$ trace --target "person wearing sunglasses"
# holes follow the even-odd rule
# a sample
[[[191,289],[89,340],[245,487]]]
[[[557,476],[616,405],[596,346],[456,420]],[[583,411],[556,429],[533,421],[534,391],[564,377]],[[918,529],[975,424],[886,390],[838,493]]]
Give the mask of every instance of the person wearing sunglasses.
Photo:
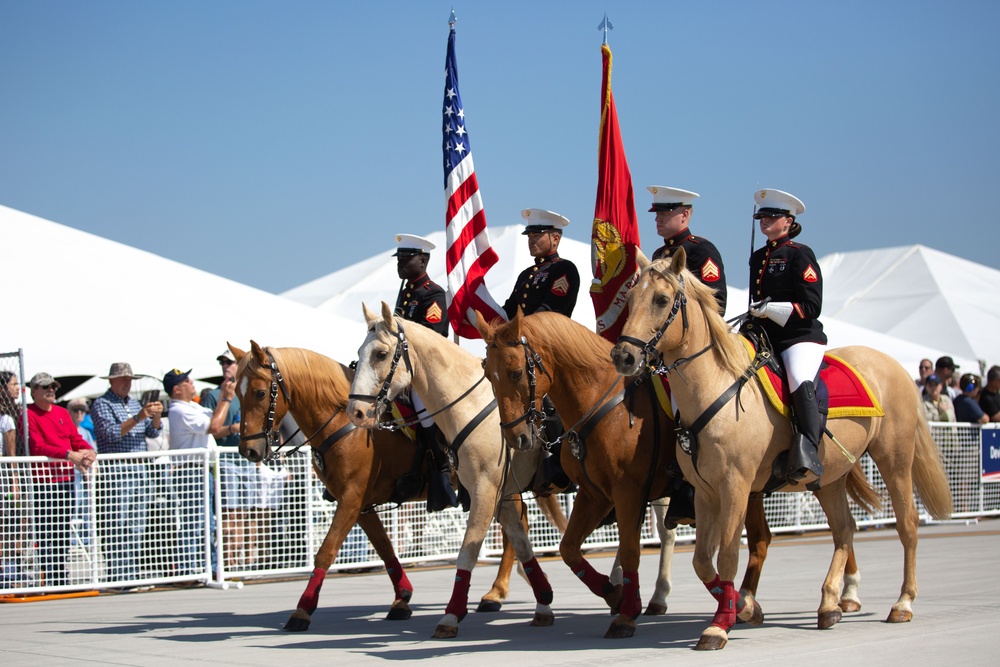
[[[934,372],[934,367],[932,361],[929,359],[922,359],[919,364],[918,369],[919,377],[915,380],[916,386],[922,389],[925,385],[927,377]]]
[[[33,502],[35,530],[38,543],[38,555],[46,586],[57,586],[69,584],[66,565],[73,505],[74,466],[86,475],[96,458],[96,453],[80,435],[72,418],[66,409],[56,405],[56,393],[61,386],[49,373],[39,372],[28,381],[33,404],[28,406],[29,456],[44,456],[57,461],[31,464],[34,479]]]

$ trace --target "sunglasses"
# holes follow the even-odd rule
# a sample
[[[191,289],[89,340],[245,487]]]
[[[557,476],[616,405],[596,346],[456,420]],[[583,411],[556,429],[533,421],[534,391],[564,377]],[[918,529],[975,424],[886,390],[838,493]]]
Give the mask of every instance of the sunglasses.
[[[61,386],[57,384],[50,384],[48,385],[40,385],[38,388],[44,391],[53,390],[51,391],[56,391]]]
[[[85,408],[81,407],[73,407],[72,409],[71,407],[71,412],[79,412],[86,413],[90,412]]]

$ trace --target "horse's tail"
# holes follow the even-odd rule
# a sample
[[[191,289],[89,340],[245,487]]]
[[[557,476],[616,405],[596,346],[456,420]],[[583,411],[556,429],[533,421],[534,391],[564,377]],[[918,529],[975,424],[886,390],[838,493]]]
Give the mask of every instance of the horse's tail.
[[[953,511],[952,497],[948,480],[937,444],[932,436],[921,406],[918,416],[915,450],[912,472],[913,480],[922,502],[934,519],[942,520],[950,518]]]
[[[556,494],[552,494],[547,496],[536,497],[536,502],[542,513],[550,523],[559,530],[560,534],[565,534],[568,524],[568,520],[564,512]]]
[[[873,488],[862,470],[860,461],[850,469],[847,479],[847,493],[855,503],[869,514],[874,515],[880,512],[883,508],[883,502],[881,497]]]

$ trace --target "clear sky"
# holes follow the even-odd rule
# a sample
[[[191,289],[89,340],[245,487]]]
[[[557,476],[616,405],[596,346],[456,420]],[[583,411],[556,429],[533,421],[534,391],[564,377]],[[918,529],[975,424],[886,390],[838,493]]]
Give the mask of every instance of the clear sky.
[[[817,254],[920,243],[1000,269],[1000,235],[995,199],[1000,186],[1000,3],[990,0],[700,1],[451,2],[198,0],[0,0],[0,203],[274,292],[289,289],[392,246],[395,232],[424,233],[444,228],[441,115],[449,11],[457,13],[460,88],[489,226],[516,224],[522,207],[547,208],[570,217],[569,237],[589,242],[596,184],[601,59],[598,26],[606,10],[615,27],[608,38],[614,54],[613,89],[636,193],[643,245],[648,254],[659,245],[645,187],[656,183],[700,192],[691,227],[720,247],[732,285],[745,288],[755,188],[787,189],[806,203],[801,237]],[[529,263],[528,253],[501,262]]]

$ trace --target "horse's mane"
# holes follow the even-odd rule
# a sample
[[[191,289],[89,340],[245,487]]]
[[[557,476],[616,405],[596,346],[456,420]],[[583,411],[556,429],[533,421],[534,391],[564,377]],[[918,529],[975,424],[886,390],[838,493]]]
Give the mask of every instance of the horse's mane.
[[[531,344],[537,348],[545,347],[554,352],[565,350],[571,352],[560,359],[560,365],[581,370],[593,370],[594,366],[612,368],[610,357],[612,343],[567,317],[557,313],[544,311],[521,318],[522,335],[526,336]],[[496,342],[502,345],[516,343],[515,332],[509,323],[498,322],[493,330]]]
[[[340,363],[319,353],[301,348],[269,348],[265,349],[271,353],[280,372],[289,383],[298,383],[299,392],[294,385],[289,387],[293,397],[293,402],[306,396],[312,396],[317,405],[346,405],[351,383],[350,371]],[[248,352],[241,361],[239,368],[240,373],[256,373],[270,380],[270,368],[258,363],[253,353]]]
[[[735,376],[741,375],[746,369],[748,362],[748,355],[738,335],[731,332],[730,327],[718,312],[718,303],[715,298],[715,290],[707,286],[685,267],[680,274],[684,277],[684,287],[689,300],[695,300],[700,306],[710,337],[714,342],[713,353],[721,366]],[[679,289],[680,284],[677,275],[668,270],[669,258],[659,260],[644,268],[643,273],[649,270],[655,270],[666,279],[674,290]]]

